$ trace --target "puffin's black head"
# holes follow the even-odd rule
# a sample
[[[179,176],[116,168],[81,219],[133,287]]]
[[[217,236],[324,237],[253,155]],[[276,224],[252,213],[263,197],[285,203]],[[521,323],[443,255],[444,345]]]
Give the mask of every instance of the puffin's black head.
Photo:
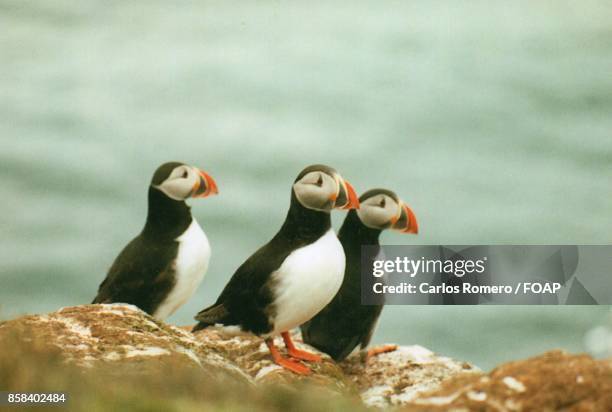
[[[363,224],[368,227],[381,230],[390,228],[405,233],[418,234],[418,225],[416,217],[410,208],[392,191],[385,189],[373,189],[364,193],[359,199],[361,207],[357,212],[358,217]]]
[[[338,173],[335,169],[324,165],[313,165],[304,169],[297,177],[293,185],[293,191],[298,202],[306,208],[319,211],[330,212],[333,208],[352,209],[359,209],[359,201],[353,187],[345,180]]]
[[[177,201],[183,201],[190,197],[197,198],[203,198],[208,196],[217,194],[218,190],[215,182],[210,175],[194,167],[178,162],[169,162],[160,166],[154,173],[151,183],[151,187],[161,191],[168,197]]]

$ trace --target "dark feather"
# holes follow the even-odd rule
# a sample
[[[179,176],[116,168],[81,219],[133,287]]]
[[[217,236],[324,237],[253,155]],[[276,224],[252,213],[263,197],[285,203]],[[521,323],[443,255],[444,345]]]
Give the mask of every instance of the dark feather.
[[[174,267],[173,262],[178,250],[178,243],[174,241],[170,243],[146,241],[141,234],[130,242],[119,255],[111,267],[105,280],[101,283],[97,295],[92,303],[127,303],[135,305],[151,315],[167,295],[174,285]]]
[[[153,314],[157,308],[164,300],[175,284],[175,268],[174,261],[177,255],[179,243],[174,240],[187,229],[193,220],[189,208],[184,202],[171,199],[157,189],[150,186],[148,196],[148,212],[146,222],[142,232],[127,245],[116,258],[105,279],[100,285],[97,296],[93,299],[93,303],[126,303],[133,304],[149,314]]]
[[[340,361],[350,354],[359,344],[363,349],[368,345],[383,307],[382,305],[361,305],[361,245],[379,245],[378,241],[381,230],[369,228],[362,224],[356,212],[352,210],[348,214],[338,234],[346,256],[346,265],[343,283],[339,291],[332,301],[320,312],[301,327],[304,342],[330,355],[333,359]],[[377,254],[372,252],[373,258]]]
[[[282,227],[272,240],[260,248],[239,267],[223,290],[214,305],[204,310],[197,316],[195,320],[200,320],[200,314],[206,320],[197,325],[193,330],[198,330],[210,325],[212,320],[216,323],[240,326],[243,330],[258,334],[264,334],[270,332],[273,326],[271,320],[275,317],[274,296],[274,285],[271,274],[276,271],[293,251],[316,241],[331,228],[330,214],[304,208],[297,200],[292,192],[291,204],[288,214]],[[223,316],[208,315],[208,312],[221,305],[224,309]]]

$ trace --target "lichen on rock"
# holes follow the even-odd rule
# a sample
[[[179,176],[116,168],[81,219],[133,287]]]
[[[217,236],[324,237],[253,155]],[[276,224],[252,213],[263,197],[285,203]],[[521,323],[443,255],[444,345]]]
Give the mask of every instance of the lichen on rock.
[[[447,381],[439,388],[424,394],[412,400],[408,405],[408,411],[445,411],[449,410],[464,411],[500,411],[504,412],[527,411],[596,411],[607,412],[612,411],[612,368],[609,362],[596,360],[587,355],[575,355],[556,350],[529,359],[502,364],[486,375],[455,377]]]
[[[436,387],[444,380],[459,373],[476,373],[474,368],[462,362],[457,362],[445,357],[438,357],[428,350],[419,346],[406,347],[371,358],[366,362],[357,354],[339,365],[328,356],[301,342],[301,337],[297,331],[294,336],[297,347],[323,355],[320,363],[309,363],[313,373],[306,377],[296,375],[274,364],[263,340],[259,337],[230,328],[214,326],[192,334],[189,327],[176,327],[154,319],[134,306],[121,304],[71,306],[46,315],[29,315],[0,324],[0,342],[4,335],[18,333],[26,339],[32,339],[60,349],[65,362],[87,368],[110,364],[131,365],[133,369],[147,371],[164,362],[203,369],[212,376],[236,379],[251,384],[273,384],[292,385],[300,382],[318,386],[332,392],[348,394],[360,397],[368,405],[377,406],[400,405],[417,394]],[[278,339],[278,347],[283,348],[282,340]]]
[[[306,377],[296,375],[273,364],[265,344],[260,337],[224,327],[209,327],[192,335],[189,327],[176,327],[154,319],[130,304],[70,306],[45,315],[29,315],[0,323],[0,349],[4,355],[0,359],[9,370],[0,371],[0,378],[9,379],[18,375],[30,382],[41,382],[36,369],[29,367],[27,372],[10,354],[11,349],[17,348],[16,356],[28,356],[24,351],[29,345],[50,350],[41,352],[81,371],[95,371],[94,378],[102,370],[123,378],[126,371],[137,374],[145,382],[162,380],[168,388],[166,394],[177,388],[192,387],[191,400],[200,402],[212,394],[201,390],[200,381],[204,378],[209,386],[252,388],[257,393],[264,393],[266,387],[300,388],[307,384],[310,395],[318,390],[371,407],[402,407],[409,411],[557,411],[612,411],[612,363],[604,361],[597,361],[586,355],[572,355],[556,350],[531,359],[503,364],[487,374],[467,363],[440,356],[420,346],[400,346],[395,350],[367,358],[357,354],[338,364],[325,354],[320,363],[309,363],[313,373]],[[317,352],[302,342],[297,331],[293,336],[297,346],[309,351]],[[138,387],[143,391],[156,392],[144,383]],[[177,375],[165,381],[166,373]],[[230,401],[239,403],[240,399],[232,396]],[[49,385],[53,386],[56,380],[50,377]],[[37,362],[34,356],[29,364]]]
[[[212,350],[196,340],[193,335],[179,328],[156,320],[132,305],[114,304],[71,306],[45,315],[30,315],[0,323],[0,337],[17,334],[25,340],[35,340],[60,349],[65,361],[83,367],[91,368],[100,364],[118,362],[137,365],[147,361],[170,362],[205,368],[212,375],[224,376],[228,375],[241,380],[250,380],[250,377],[219,352]]]
[[[442,382],[454,376],[474,375],[479,376],[481,371],[469,363],[457,361],[447,357],[439,356],[422,346],[414,345],[412,346],[400,346],[394,351],[383,353],[367,359],[364,363],[360,356],[350,357],[342,364],[346,374],[354,380],[361,390],[361,397],[366,405],[380,407],[405,405],[420,394],[439,387]]]

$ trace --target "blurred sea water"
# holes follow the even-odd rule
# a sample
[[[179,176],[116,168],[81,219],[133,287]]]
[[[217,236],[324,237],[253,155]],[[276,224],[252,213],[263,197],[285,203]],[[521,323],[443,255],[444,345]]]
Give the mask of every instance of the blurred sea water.
[[[194,297],[170,319],[186,325],[197,311],[214,300],[237,266],[276,232],[286,213],[292,180],[305,165],[324,162],[337,168],[360,192],[376,186],[392,188],[411,205],[418,217],[421,233],[416,237],[384,233],[385,244],[610,244],[612,236],[612,3],[603,0],[490,2],[486,1],[339,2],[183,1],[119,2],[2,0],[0,6],[0,314],[3,318],[91,301],[115,255],[144,225],[147,186],[153,170],[165,160],[181,160],[201,167],[215,176],[221,195],[192,202],[194,214],[209,236],[214,251],[209,273]],[[487,367],[555,347],[581,351],[585,332],[606,317],[606,307],[429,307],[386,307],[374,341],[422,344],[434,350]],[[340,226],[343,213],[334,213],[334,226]]]

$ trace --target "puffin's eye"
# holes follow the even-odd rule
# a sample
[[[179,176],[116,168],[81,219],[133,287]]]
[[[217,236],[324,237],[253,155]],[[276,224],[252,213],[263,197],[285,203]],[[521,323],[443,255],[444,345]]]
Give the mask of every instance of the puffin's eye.
[[[320,187],[321,187],[323,183],[323,179],[321,175],[319,175],[319,177],[316,183],[317,186]]]
[[[383,197],[380,202],[379,205],[381,208],[385,208],[386,204],[385,198]]]
[[[183,178],[187,178],[188,176],[188,172],[185,170],[182,175],[181,177]]]

